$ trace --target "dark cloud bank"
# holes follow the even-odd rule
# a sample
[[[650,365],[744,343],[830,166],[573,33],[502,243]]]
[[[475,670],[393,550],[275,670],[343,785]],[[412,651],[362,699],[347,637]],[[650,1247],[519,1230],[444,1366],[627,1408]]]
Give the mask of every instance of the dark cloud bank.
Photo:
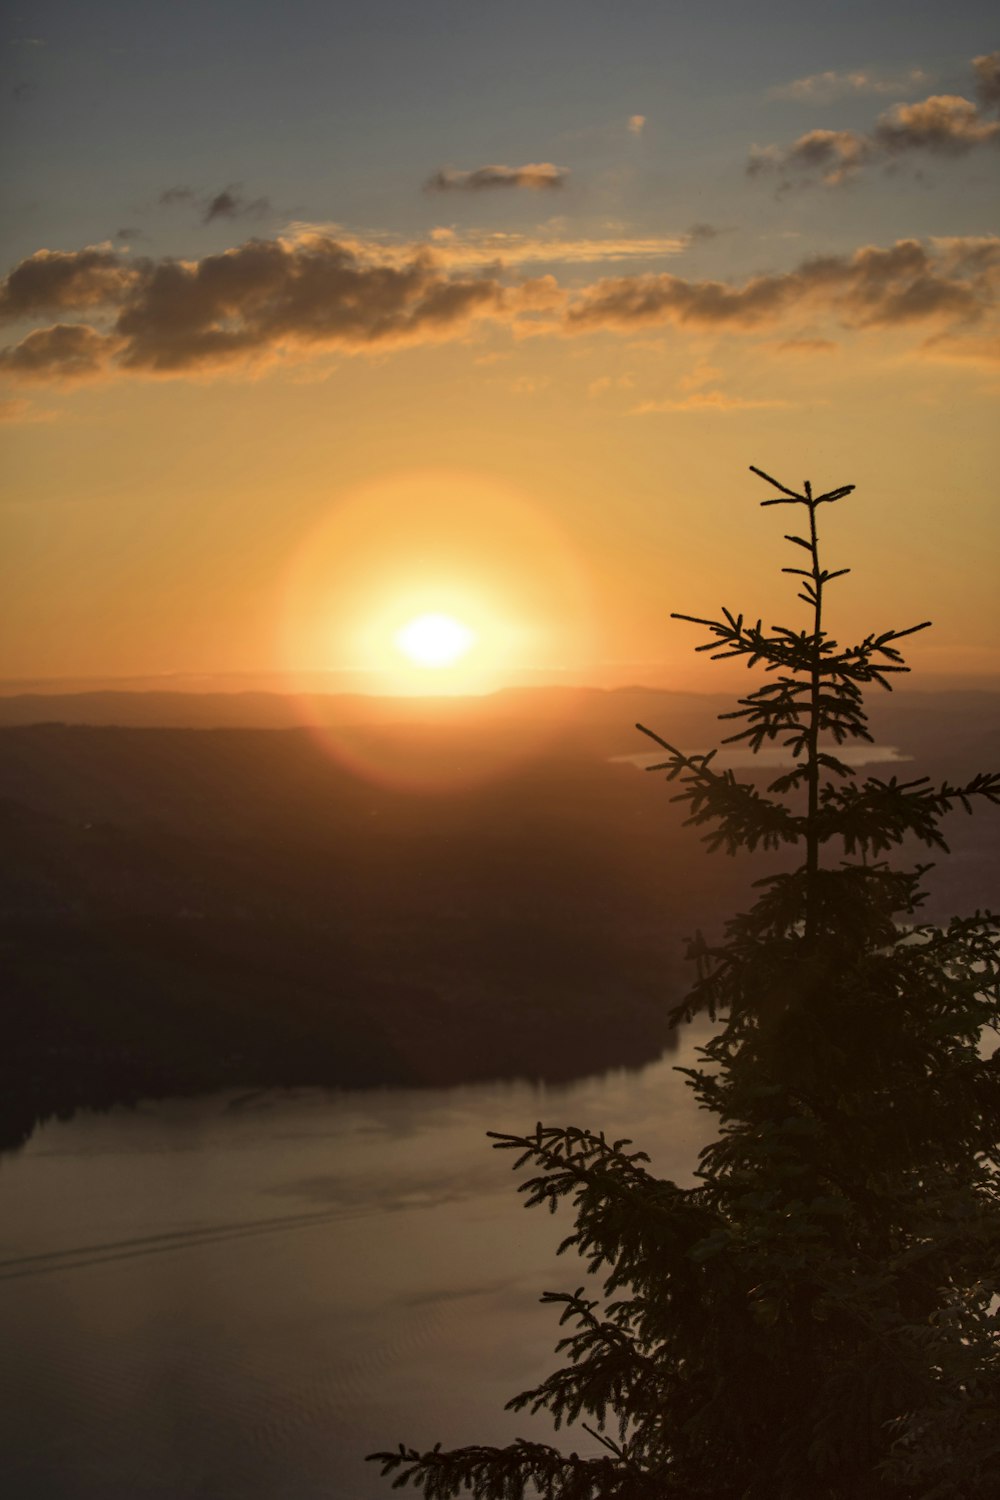
[[[78,379],[113,371],[161,374],[208,373],[308,351],[386,349],[465,337],[482,320],[513,329],[561,335],[663,328],[794,334],[824,319],[850,329],[914,328],[926,339],[978,338],[983,351],[995,329],[1000,276],[1000,237],[912,241],[805,260],[791,270],[754,276],[738,283],[691,279],[667,273],[605,277],[581,288],[565,289],[552,275],[508,283],[499,272],[461,273],[424,246],[395,251],[317,230],[286,238],[250,240],[235,248],[195,260],[133,258],[105,246],[70,252],[42,250],[22,261],[0,284],[0,321],[45,321],[0,353],[0,372],[23,380]]]

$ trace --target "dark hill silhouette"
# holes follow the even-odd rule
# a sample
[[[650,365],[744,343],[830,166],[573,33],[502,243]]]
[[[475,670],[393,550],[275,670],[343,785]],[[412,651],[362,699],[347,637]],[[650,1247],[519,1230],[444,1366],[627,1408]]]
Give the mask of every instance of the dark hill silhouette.
[[[679,929],[663,915],[674,905],[678,925],[691,877],[663,878],[662,829],[641,817],[642,778],[631,768],[586,760],[549,762],[456,795],[422,796],[369,787],[333,765],[305,732],[100,729],[52,725],[0,731],[0,821],[7,856],[0,881],[7,974],[3,1092],[9,1141],[48,1110],[227,1083],[443,1083],[526,1073],[563,1077],[650,1059],[662,1049]]]
[[[497,779],[449,793],[408,793],[362,782],[329,760],[306,730],[125,728],[43,725],[0,728],[0,926],[6,981],[0,1140],[15,1142],[44,1114],[154,1094],[237,1084],[439,1084],[529,1073],[556,1079],[649,1060],[666,1044],[664,1017],[683,979],[683,937],[730,907],[745,878],[736,861],[714,868],[668,798],[650,799],[648,782],[630,766],[606,762],[607,754],[639,749],[623,724],[639,694],[593,693],[583,714],[538,758]],[[427,705],[403,701],[414,722],[362,723],[358,734],[465,759],[503,738],[516,741],[537,691],[501,695],[465,722],[454,699],[446,722],[428,722]],[[983,694],[976,711],[934,712],[900,695],[896,723],[903,748],[924,747],[916,768],[929,771],[959,733],[980,749],[996,736],[997,698]],[[998,883],[996,853],[969,841],[974,827],[955,821],[948,902],[989,900]],[[713,700],[668,694],[694,745],[713,728]]]

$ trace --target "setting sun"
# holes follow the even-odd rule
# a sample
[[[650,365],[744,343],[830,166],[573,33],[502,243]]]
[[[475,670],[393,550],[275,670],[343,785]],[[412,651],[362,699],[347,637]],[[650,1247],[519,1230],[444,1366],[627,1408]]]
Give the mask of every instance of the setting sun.
[[[433,669],[451,666],[463,657],[477,643],[476,633],[453,616],[440,613],[427,613],[414,618],[396,632],[394,639],[398,650],[416,666]]]
[[[335,497],[317,524],[304,530],[283,577],[278,615],[280,650],[292,690],[308,699],[319,689],[332,691],[331,672],[353,691],[392,697],[482,696],[536,678],[542,669],[563,677],[591,657],[591,604],[586,571],[560,528],[545,515],[542,501],[477,470],[434,468],[390,472]]]

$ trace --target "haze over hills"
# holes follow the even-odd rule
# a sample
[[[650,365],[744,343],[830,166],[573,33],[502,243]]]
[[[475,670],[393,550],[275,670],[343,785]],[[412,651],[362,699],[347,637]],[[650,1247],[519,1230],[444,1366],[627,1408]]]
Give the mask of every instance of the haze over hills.
[[[746,897],[748,874],[741,861],[707,860],[695,829],[684,828],[669,789],[614,758],[648,747],[632,726],[638,718],[690,751],[715,744],[731,700],[645,689],[595,690],[513,688],[483,699],[384,699],[334,694],[320,701],[328,733],[301,727],[302,705],[276,694],[36,694],[0,699],[0,821],[8,854],[0,878],[0,931],[9,979],[5,1018],[3,1139],[10,1145],[51,1111],[234,1083],[449,1083],[524,1073],[559,1078],[652,1059],[669,1040],[665,1017],[686,983],[682,940],[698,926],[712,932]],[[1000,694],[906,692],[874,699],[872,725],[879,744],[913,760],[869,771],[903,777],[971,773],[1000,761]],[[930,877],[932,917],[1000,902],[996,818],[951,819],[945,885]]]
[[[0,681],[0,726],[49,722],[157,727],[224,728],[289,728],[318,723],[337,725],[433,724],[490,722],[556,723],[606,734],[623,754],[637,748],[633,724],[638,720],[677,738],[694,733],[712,745],[726,732],[717,717],[733,708],[733,691],[708,694],[645,684],[605,687],[575,683],[524,684],[481,695],[429,695],[393,696],[331,687],[330,679],[350,674],[318,674],[308,693],[293,694],[275,677],[248,678],[245,685],[220,688],[218,677],[171,679],[168,687],[161,678],[99,680],[59,679],[32,682]],[[927,686],[925,677],[917,687],[906,681],[891,694],[872,692],[867,700],[873,735],[883,741],[898,733],[906,738],[905,754],[919,754],[942,747],[960,734],[964,743],[989,745],[1000,731],[1000,684]],[[743,689],[744,677],[738,674],[731,679],[737,692]]]
[[[608,689],[571,685],[510,687],[479,696],[430,694],[403,696],[317,690],[309,696],[256,688],[230,692],[156,687],[136,690],[109,687],[0,693],[0,724],[20,724],[49,721],[158,727],[220,728],[224,727],[271,728],[303,726],[319,721],[330,724],[469,723],[486,720],[574,721],[615,725],[628,735],[630,707],[671,705],[671,711],[709,723],[725,704],[722,697],[638,687]]]

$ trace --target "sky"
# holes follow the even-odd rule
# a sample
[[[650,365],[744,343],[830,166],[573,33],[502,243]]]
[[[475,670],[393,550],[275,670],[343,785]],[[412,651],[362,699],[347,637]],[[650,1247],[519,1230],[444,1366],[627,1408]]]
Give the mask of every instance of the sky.
[[[927,684],[995,684],[1000,676],[1000,611],[996,608],[1000,249],[1000,27],[986,3],[674,3],[670,0],[367,0],[15,4],[0,34],[4,152],[0,364],[4,497],[0,503],[0,678],[9,683],[96,678],[292,682],[315,672],[374,691],[481,691],[519,679],[711,688],[694,636],[670,612],[712,614],[723,604],[775,623],[802,623],[784,567],[782,509],[757,510],[768,491],[747,469],[753,463],[792,485],[858,486],[824,521],[829,565],[854,569],[838,587],[829,625],[843,639],[933,618],[909,655]],[[399,633],[427,614],[455,619],[475,645],[454,667],[416,663],[400,652]]]

